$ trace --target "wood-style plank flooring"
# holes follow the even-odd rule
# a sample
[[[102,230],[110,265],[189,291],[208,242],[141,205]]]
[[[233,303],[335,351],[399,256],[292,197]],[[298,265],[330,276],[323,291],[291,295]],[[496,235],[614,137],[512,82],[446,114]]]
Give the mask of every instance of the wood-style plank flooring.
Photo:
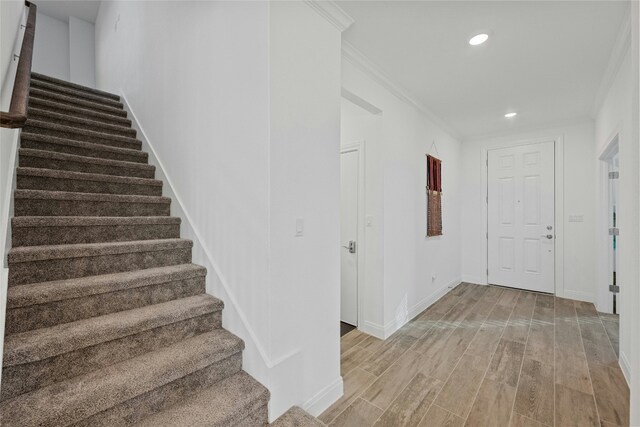
[[[523,291],[462,283],[385,341],[367,335],[355,329],[341,338],[341,367],[344,384],[344,396],[318,417],[323,423],[333,426],[430,426],[528,426],[629,426],[629,391],[617,361],[617,316],[599,314],[592,304]]]

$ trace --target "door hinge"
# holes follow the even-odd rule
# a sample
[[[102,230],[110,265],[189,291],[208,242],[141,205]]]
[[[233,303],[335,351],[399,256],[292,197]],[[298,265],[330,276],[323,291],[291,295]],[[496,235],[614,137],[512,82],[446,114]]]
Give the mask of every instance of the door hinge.
[[[616,285],[609,285],[609,291],[613,293],[619,293],[620,289],[620,286]]]
[[[610,180],[611,179],[619,179],[619,172],[617,171],[613,171],[615,172],[609,172],[608,176]]]
[[[609,228],[609,235],[612,236],[618,236],[619,234],[619,228]]]
[[[486,202],[488,205],[488,193],[486,196]]]
[[[488,240],[488,232],[486,232],[486,237]]]
[[[487,267],[486,271],[487,277],[489,274],[489,270]]]
[[[488,156],[486,159],[486,164],[488,167]]]

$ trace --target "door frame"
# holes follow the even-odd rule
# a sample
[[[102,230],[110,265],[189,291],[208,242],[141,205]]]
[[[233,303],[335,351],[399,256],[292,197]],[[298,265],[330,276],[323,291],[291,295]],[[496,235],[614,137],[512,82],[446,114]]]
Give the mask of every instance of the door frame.
[[[609,221],[609,200],[610,192],[608,172],[609,172],[608,163],[615,154],[619,152],[622,124],[623,123],[619,123],[607,138],[606,143],[598,154],[597,162],[598,166],[597,175],[599,190],[596,223],[597,237],[596,241],[597,279],[596,284],[597,288],[594,295],[596,308],[601,312],[609,313],[613,313],[613,302],[608,287],[610,281],[612,269],[612,254],[610,250],[609,233],[608,235]],[[607,283],[607,289],[599,287],[599,283]],[[618,309],[620,309],[620,302],[618,299]]]
[[[362,140],[340,146],[340,155],[350,152],[358,151],[358,197],[357,226],[357,245],[356,249],[357,267],[357,327],[360,330],[363,325],[363,313],[365,282],[366,273],[365,264],[366,233],[365,228],[365,211],[366,213],[365,202],[365,140]]]
[[[358,264],[357,273],[358,274],[356,291],[358,303],[358,320],[357,329],[361,329],[364,321],[363,309],[364,303],[365,278],[366,273],[365,264],[366,243],[365,218],[366,207],[365,202],[365,152],[366,142],[362,140],[340,146],[340,156],[345,153],[349,153],[354,151],[358,151],[358,210],[357,217],[358,221],[357,234],[356,259]]]
[[[555,238],[554,269],[555,295],[559,297],[572,297],[565,292],[564,283],[564,174],[563,166],[564,162],[564,136],[545,137],[492,144],[481,147],[481,197],[485,200],[482,204],[482,238],[483,244],[481,249],[482,265],[486,267],[482,275],[482,284],[488,285],[488,164],[488,151],[498,149],[549,142],[554,142],[554,222]]]

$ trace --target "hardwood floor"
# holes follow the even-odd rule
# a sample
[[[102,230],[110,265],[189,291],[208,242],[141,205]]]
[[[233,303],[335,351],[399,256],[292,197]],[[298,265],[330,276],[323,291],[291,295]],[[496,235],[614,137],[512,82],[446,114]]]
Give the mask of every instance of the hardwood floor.
[[[617,361],[617,317],[598,313],[592,304],[517,290],[463,283],[426,310],[385,341],[367,335],[355,329],[341,338],[341,367],[344,383],[344,396],[318,417],[329,426],[421,426],[513,426],[629,426],[629,391]]]

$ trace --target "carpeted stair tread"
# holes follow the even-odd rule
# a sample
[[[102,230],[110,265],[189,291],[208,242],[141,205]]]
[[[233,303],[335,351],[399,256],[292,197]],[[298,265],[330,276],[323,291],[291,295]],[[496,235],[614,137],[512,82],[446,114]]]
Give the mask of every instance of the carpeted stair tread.
[[[48,111],[64,114],[69,117],[78,117],[98,121],[102,123],[113,124],[124,126],[131,126],[131,120],[127,118],[127,113],[123,110],[119,115],[111,114],[97,110],[93,110],[86,107],[63,103],[58,101],[44,98],[30,97],[29,102],[29,107],[36,107]]]
[[[0,425],[31,427],[39,426],[70,425],[110,408],[223,360],[244,349],[243,341],[221,328],[182,341],[170,346],[76,377],[15,397],[0,404]]]
[[[171,199],[166,197],[155,196],[85,193],[58,191],[36,190],[14,190],[14,216],[117,216],[121,217],[138,216],[169,216]]]
[[[17,167],[17,176],[36,176],[41,177],[85,181],[91,181],[115,183],[144,185],[162,188],[163,183],[159,180],[147,178],[121,176],[102,174],[80,172],[40,168],[22,167]]]
[[[93,93],[88,92],[85,90],[80,90],[67,86],[36,79],[31,82],[31,87],[52,91],[63,94],[67,96],[75,97],[85,99],[94,102],[100,103],[117,108],[122,108],[122,103],[118,100]]]
[[[46,260],[72,258],[79,258],[128,253],[157,251],[181,248],[191,248],[193,244],[192,240],[176,238],[174,239],[150,240],[122,242],[92,243],[88,244],[61,245],[22,247],[13,248],[9,251],[8,258],[9,264]]]
[[[252,414],[250,410],[260,408],[268,403],[269,393],[267,389],[245,372],[240,372],[191,397],[176,405],[143,420],[143,421],[134,425],[138,427],[175,427],[179,426],[200,427],[223,427],[236,425]]]
[[[76,117],[49,110],[30,107],[28,111],[28,117],[41,121],[59,123],[69,126],[83,129],[92,130],[124,136],[128,136],[134,138],[136,137],[137,131],[129,126],[114,124],[110,124],[99,121],[89,119],[80,117]]]
[[[50,169],[22,167],[17,167],[17,189],[25,189],[63,191],[84,193],[115,194],[162,196],[162,181],[148,178],[131,177]]]
[[[40,167],[38,166],[29,166],[28,162],[30,158],[46,159],[55,163],[40,168],[47,169],[54,169],[67,170],[81,172],[94,169],[108,171],[110,175],[129,176],[132,172],[138,177],[153,178],[155,171],[155,166],[144,163],[131,162],[127,161],[106,159],[101,158],[34,149],[20,148],[19,153],[20,166],[31,167]],[[70,169],[74,167],[69,164],[76,164],[75,169]],[[103,174],[108,174],[104,171]]]
[[[72,244],[161,239],[180,237],[180,218],[167,216],[133,216],[129,217],[117,216],[113,217],[103,216],[18,216],[12,218],[12,247],[49,245],[60,244]]]
[[[149,286],[160,283],[196,277],[206,277],[206,269],[196,264],[181,264],[177,265],[101,275],[38,283],[15,286],[8,289],[7,302],[7,309],[23,307],[70,299],[74,299],[91,295],[115,292],[121,290]]]
[[[131,149],[140,150],[142,145],[141,141],[134,138],[101,132],[82,129],[55,123],[31,119],[28,119],[24,127],[25,132],[41,134],[53,134],[61,138],[72,139],[98,144],[114,146]]]
[[[293,406],[270,425],[274,427],[322,427],[324,424],[314,417],[309,414],[298,406]]]
[[[84,91],[98,95],[118,101],[121,97],[119,95],[81,85],[63,80],[57,78],[34,72],[31,72],[31,79],[34,80],[44,81],[55,84],[60,86],[64,86],[78,90]]]
[[[23,130],[21,133],[21,146],[24,148],[38,149],[42,151],[51,151],[78,155],[82,152],[81,156],[100,158],[112,160],[120,160],[129,159],[128,161],[140,163],[146,163],[148,159],[148,153],[136,149],[130,148],[116,147],[108,145],[87,142],[47,135],[32,133]],[[30,147],[30,141],[37,144],[41,143],[45,144],[48,148]]]
[[[7,335],[5,339],[3,363],[5,368],[11,366],[37,361],[124,337],[172,323],[222,310],[223,306],[221,301],[207,294],[202,294],[189,297],[135,309],[90,318],[77,321],[15,334]]]
[[[34,87],[31,87],[29,93],[30,98],[46,99],[79,107],[89,109],[116,116],[126,117],[127,113],[120,107],[115,107],[96,102],[59,93]]]

